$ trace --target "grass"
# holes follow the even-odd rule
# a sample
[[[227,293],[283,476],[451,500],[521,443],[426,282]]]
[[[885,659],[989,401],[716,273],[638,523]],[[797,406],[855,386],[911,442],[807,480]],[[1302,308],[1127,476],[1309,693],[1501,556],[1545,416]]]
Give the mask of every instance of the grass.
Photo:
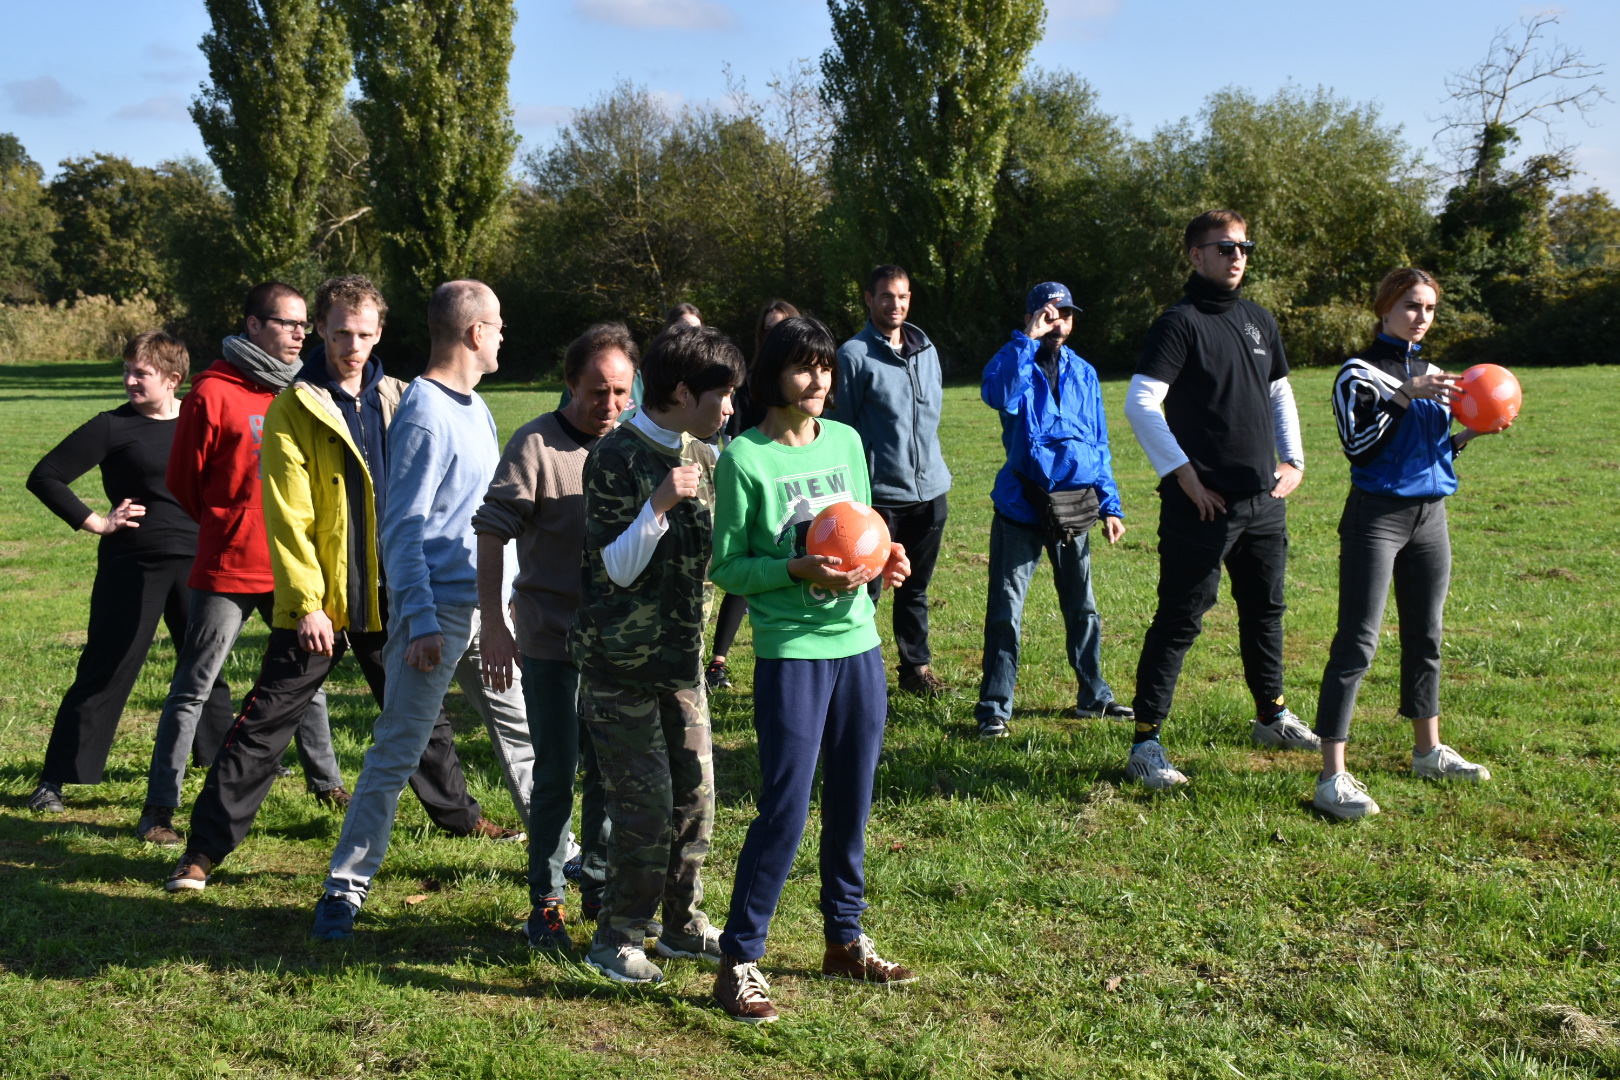
[[[886,1077],[1273,1076],[1615,1077],[1620,1064],[1620,714],[1616,693],[1619,448],[1608,406],[1620,388],[1617,368],[1524,370],[1527,410],[1513,431],[1470,448],[1450,511],[1455,552],[1442,693],[1444,736],[1496,774],[1483,788],[1441,787],[1411,778],[1393,651],[1381,655],[1361,692],[1350,758],[1386,813],[1353,825],[1311,814],[1312,759],[1251,748],[1232,606],[1223,598],[1189,659],[1164,740],[1193,783],[1164,797],[1121,786],[1127,727],[1061,718],[1074,696],[1048,576],[1032,588],[1013,737],[981,746],[970,718],[982,630],[990,482],[1000,458],[995,418],[966,387],[949,390],[942,440],[957,480],[932,611],[937,665],[961,693],[936,705],[895,696],[869,836],[869,930],[887,954],[921,970],[922,983],[895,993],[821,982],[813,823],[774,926],[766,970],[785,1021],[764,1032],[728,1022],[707,1004],[712,975],[689,962],[670,962],[666,984],[647,993],[613,989],[585,969],[528,954],[518,933],[527,910],[523,849],[441,837],[409,798],[353,944],[317,947],[304,936],[339,824],[289,779],[277,783],[251,837],[203,894],[175,900],[158,887],[174,857],[131,836],[173,651],[161,636],[127,709],[104,785],[69,789],[65,816],[35,817],[23,808],[83,634],[94,541],[68,532],[22,489],[30,464],[75,423],[119,399],[109,366],[0,367],[0,577],[6,582],[0,698],[0,1076]],[[1297,374],[1309,460],[1306,483],[1291,500],[1287,651],[1289,702],[1309,721],[1336,614],[1336,517],[1348,482],[1326,405],[1328,372]],[[1105,385],[1130,534],[1094,556],[1107,677],[1127,700],[1156,581],[1154,480],[1121,418],[1122,382]],[[714,702],[719,812],[706,909],[723,921],[731,872],[758,786],[747,690],[747,628],[732,660],[741,685]],[[355,777],[374,714],[356,670],[346,662],[330,699],[344,774]],[[453,703],[471,787],[495,817],[513,818],[482,730],[458,697]],[[554,392],[499,385],[486,394],[504,433],[555,400]],[[265,635],[255,624],[227,671],[238,692],[251,682]]]

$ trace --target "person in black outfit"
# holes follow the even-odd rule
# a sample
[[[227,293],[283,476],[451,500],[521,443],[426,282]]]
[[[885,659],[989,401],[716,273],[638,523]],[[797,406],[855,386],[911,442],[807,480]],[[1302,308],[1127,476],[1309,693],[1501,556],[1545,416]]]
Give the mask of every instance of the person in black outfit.
[[[165,473],[180,406],[174,392],[189,370],[189,357],[182,342],[154,330],[134,337],[123,350],[124,387],[129,400],[117,409],[99,413],[56,446],[30,471],[27,488],[70,527],[100,535],[87,640],[78,662],[75,680],[63,699],[55,719],[39,781],[28,803],[34,811],[63,812],[63,784],[100,784],[121,714],[162,619],[174,641],[183,641],[189,600],[186,582],[198,545],[198,529],[165,486]],[[216,678],[197,732],[200,754],[216,749],[232,718],[229,688]],[[91,510],[68,485],[98,465],[110,510],[104,515]]]
[[[1205,212],[1188,225],[1183,238],[1192,270],[1183,299],[1158,318],[1149,333],[1127,396],[1126,416],[1161,482],[1159,603],[1139,657],[1134,705],[1136,732],[1126,775],[1158,790],[1187,782],[1166,759],[1159,741],[1160,726],[1168,716],[1184,657],[1200,632],[1202,616],[1216,602],[1223,563],[1239,614],[1240,649],[1246,680],[1257,709],[1251,736],[1262,745],[1299,749],[1319,749],[1318,740],[1284,704],[1282,654],[1283,585],[1288,543],[1285,500],[1301,480],[1304,462],[1296,407],[1287,378],[1289,369],[1275,319],[1263,307],[1241,298],[1240,291],[1252,245],[1242,215],[1229,210]]]
[[[748,610],[745,597],[727,593],[719,605],[711,659],[705,670],[705,684],[710,691],[732,686],[727,663],[727,656]],[[732,396],[734,412],[727,422],[724,432],[727,441],[756,426],[765,415],[765,409],[754,403],[749,395],[746,382],[734,391]],[[799,316],[800,312],[794,305],[784,299],[772,299],[763,306],[756,323],[755,349],[752,356],[757,358],[766,335],[779,322],[786,318]]]

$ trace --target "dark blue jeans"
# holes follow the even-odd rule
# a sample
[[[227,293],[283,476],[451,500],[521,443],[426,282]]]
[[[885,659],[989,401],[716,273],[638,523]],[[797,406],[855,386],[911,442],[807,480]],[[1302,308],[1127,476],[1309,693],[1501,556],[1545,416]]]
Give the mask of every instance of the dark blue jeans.
[[[1067,658],[1078,680],[1077,705],[1082,711],[1098,711],[1114,700],[1113,692],[1100,673],[1100,621],[1091,584],[1089,534],[1064,543],[1052,543],[1043,528],[1022,524],[997,512],[991,527],[988,598],[984,632],[983,673],[975,717],[981,721],[996,718],[1006,721],[1011,716],[1019,653],[1022,613],[1033,574],[1044,550],[1050,560],[1065,627]]]
[[[738,859],[727,924],[719,942],[724,952],[741,960],[757,960],[764,955],[767,932],[806,825],[818,756],[822,766],[820,866],[820,904],[826,941],[843,945],[858,939],[864,903],[865,832],[886,719],[887,691],[881,650],[875,648],[851,657],[823,660],[756,659],[754,682],[755,726],[762,779],[756,819],[751,823]]]
[[[533,788],[530,802],[529,881],[532,906],[563,899],[565,883],[563,872],[572,815],[575,778],[582,768],[584,772],[579,840],[582,848],[582,899],[595,904],[601,900],[606,874],[606,844],[608,833],[603,786],[592,740],[584,733],[578,711],[579,671],[572,663],[524,656],[522,685],[534,755]]]

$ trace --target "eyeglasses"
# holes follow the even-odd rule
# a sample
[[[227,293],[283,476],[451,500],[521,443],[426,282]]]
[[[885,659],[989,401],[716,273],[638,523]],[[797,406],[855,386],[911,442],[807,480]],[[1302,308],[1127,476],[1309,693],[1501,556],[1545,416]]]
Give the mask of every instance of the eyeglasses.
[[[1240,252],[1245,257],[1251,255],[1255,247],[1255,241],[1234,241],[1227,240],[1202,243],[1194,246],[1200,248],[1214,246],[1221,257],[1232,258]]]
[[[314,328],[312,323],[270,316],[266,316],[261,319],[264,323],[278,325],[287,333],[292,334],[300,332],[305,335],[312,333]]]
[[[510,324],[503,321],[496,321],[480,320],[478,324],[493,326],[497,328],[498,333],[503,334]]]

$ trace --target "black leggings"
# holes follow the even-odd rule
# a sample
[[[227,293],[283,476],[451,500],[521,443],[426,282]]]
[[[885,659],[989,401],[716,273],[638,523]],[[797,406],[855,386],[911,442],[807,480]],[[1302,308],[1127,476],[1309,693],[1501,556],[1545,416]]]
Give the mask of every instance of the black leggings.
[[[749,612],[745,597],[735,594],[727,593],[723,596],[718,613],[712,655],[720,657],[728,656],[744,617]]]
[[[75,680],[59,706],[45,756],[42,779],[57,784],[100,784],[121,715],[148,654],[161,618],[175,642],[184,641],[189,603],[188,580],[194,557],[183,555],[99,560],[92,590],[87,641],[79,657]],[[215,680],[198,727],[198,742],[206,738],[215,746],[234,718],[230,692],[222,677]]]

